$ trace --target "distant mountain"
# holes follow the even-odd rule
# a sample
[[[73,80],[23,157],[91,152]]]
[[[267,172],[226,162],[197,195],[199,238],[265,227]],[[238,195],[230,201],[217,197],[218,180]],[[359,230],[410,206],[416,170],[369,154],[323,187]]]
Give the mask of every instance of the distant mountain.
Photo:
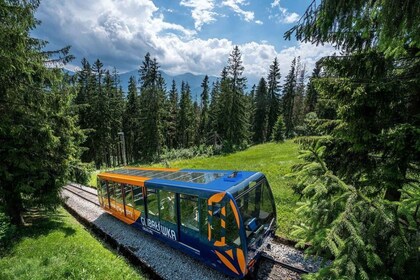
[[[199,101],[201,92],[202,91],[201,84],[205,76],[206,75],[196,75],[191,73],[187,73],[178,75],[170,75],[164,72],[165,71],[160,71],[162,76],[165,81],[167,90],[169,91],[172,84],[172,80],[175,80],[179,94],[180,90],[182,81],[187,82],[191,86],[192,99]],[[128,90],[128,85],[129,79],[132,75],[136,78],[136,82],[138,82],[138,70],[134,70],[119,75],[120,77],[120,83],[124,91],[127,92]],[[258,80],[248,78],[247,87],[246,92],[250,91],[253,84],[257,84]],[[209,85],[211,89],[212,83],[217,81],[218,77],[213,76],[209,76]],[[65,69],[65,71],[71,75],[75,73]]]
[[[167,90],[170,90],[172,84],[172,80],[175,80],[177,87],[179,93],[180,91],[182,81],[187,82],[190,86],[193,100],[195,101],[197,95],[197,100],[199,100],[202,89],[201,88],[201,84],[205,76],[206,75],[195,75],[191,73],[187,73],[179,75],[175,75],[173,76],[166,73],[160,70],[162,76],[165,81]],[[123,90],[127,91],[129,78],[132,76],[136,77],[136,82],[138,79],[138,73],[137,69],[123,74],[120,74],[120,79]],[[217,77],[213,76],[209,76],[209,86],[211,87],[213,82],[216,82]]]

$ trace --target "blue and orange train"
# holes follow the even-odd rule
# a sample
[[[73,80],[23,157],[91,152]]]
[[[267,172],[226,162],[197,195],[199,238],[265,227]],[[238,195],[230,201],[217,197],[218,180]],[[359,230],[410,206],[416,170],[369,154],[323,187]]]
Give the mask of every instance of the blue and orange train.
[[[273,196],[266,178],[262,173],[243,171],[143,168],[129,167],[98,174],[99,198],[101,206],[109,213],[121,220],[163,241],[176,249],[186,253],[221,272],[233,277],[242,278],[251,271],[263,248],[275,231],[276,225],[276,214]]]

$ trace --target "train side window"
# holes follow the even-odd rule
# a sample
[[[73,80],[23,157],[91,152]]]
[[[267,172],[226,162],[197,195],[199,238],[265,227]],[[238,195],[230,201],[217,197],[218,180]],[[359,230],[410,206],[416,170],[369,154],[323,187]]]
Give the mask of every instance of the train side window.
[[[198,202],[198,198],[199,197],[190,195],[180,194],[180,217],[181,225],[184,227],[197,231],[199,231],[199,215]]]
[[[144,200],[143,195],[142,188],[137,186],[133,186],[132,188],[133,190],[133,194],[134,208],[138,210],[143,210],[144,206]],[[126,203],[128,203],[127,200],[127,196],[126,199]]]
[[[133,199],[132,186],[130,185],[125,185],[123,186],[124,190],[125,200],[125,204],[128,206],[133,207]]]
[[[147,188],[147,207],[148,215],[154,217],[158,217],[159,215],[158,196],[158,190],[154,189]]]
[[[104,206],[108,207],[108,202],[107,185],[106,187],[107,182],[105,180],[101,180],[100,178],[99,183],[99,187],[98,191],[100,203],[104,208]]]
[[[176,200],[175,193],[167,191],[161,190],[159,192],[159,197],[160,201],[159,205],[160,211],[159,210],[160,220],[161,220],[169,222],[176,224],[177,223],[177,219]]]
[[[208,236],[208,212],[207,199],[199,198],[199,226],[201,236],[207,240]]]

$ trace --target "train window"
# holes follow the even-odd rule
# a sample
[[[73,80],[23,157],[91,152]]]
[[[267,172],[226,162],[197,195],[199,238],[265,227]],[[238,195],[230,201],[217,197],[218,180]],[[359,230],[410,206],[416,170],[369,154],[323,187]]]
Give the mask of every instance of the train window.
[[[213,203],[212,208],[213,215],[211,218],[211,222],[210,226],[211,230],[211,237],[213,241],[219,240],[220,242],[222,235],[222,229],[221,222],[222,224],[221,213],[222,205],[219,203]]]
[[[158,199],[158,191],[159,190],[147,188],[147,205],[148,215],[153,217],[157,217],[159,216]]]
[[[159,191],[160,204],[159,202],[160,214],[160,220],[166,221],[169,222],[176,224],[177,222],[176,200],[175,193],[162,190]]]
[[[125,204],[128,206],[133,207],[133,199],[132,186],[130,185],[125,185],[123,186],[124,190],[125,200]]]
[[[143,195],[142,188],[137,186],[133,186],[133,200],[135,209],[142,211],[144,207],[144,200]]]
[[[110,206],[111,208],[115,208],[116,207],[115,194],[115,190],[114,185],[116,184],[110,181],[108,181],[108,189],[110,200]]]
[[[122,185],[118,183],[114,183],[115,189],[115,198],[118,203],[122,204],[123,200],[122,187]]]
[[[205,199],[199,198],[199,225],[200,233],[206,240],[208,237],[208,211],[207,200]]]
[[[180,215],[181,225],[190,229],[197,231],[199,231],[199,220],[198,197],[196,196],[187,195],[181,194],[180,197]]]
[[[104,180],[99,180],[99,187],[98,191],[100,203],[102,206],[109,207],[108,202],[109,204],[108,200],[107,185],[106,186],[107,182]]]
[[[231,206],[232,205],[228,204],[226,206],[226,243],[230,245],[234,245],[240,248],[241,244],[241,240],[240,238],[238,226]]]

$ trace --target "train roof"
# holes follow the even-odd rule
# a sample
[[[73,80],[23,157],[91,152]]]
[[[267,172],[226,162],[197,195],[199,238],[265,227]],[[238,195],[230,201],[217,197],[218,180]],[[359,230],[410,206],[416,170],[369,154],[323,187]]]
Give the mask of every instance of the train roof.
[[[143,186],[145,182],[149,185],[163,185],[200,191],[219,192],[226,191],[244,181],[247,181],[256,175],[261,173],[257,172],[247,171],[217,170],[180,169],[166,168],[149,168],[127,167],[125,168],[108,171],[98,174],[98,176],[102,179]]]

